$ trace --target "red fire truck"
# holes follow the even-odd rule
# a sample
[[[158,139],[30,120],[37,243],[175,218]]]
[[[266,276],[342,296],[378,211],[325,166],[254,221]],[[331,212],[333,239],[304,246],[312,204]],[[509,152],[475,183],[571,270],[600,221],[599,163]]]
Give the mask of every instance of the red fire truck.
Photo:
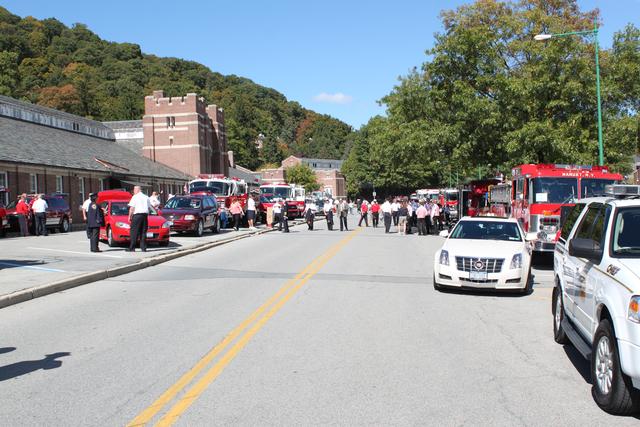
[[[490,209],[488,193],[491,186],[495,186],[501,182],[497,179],[484,179],[482,180],[475,180],[471,181],[466,185],[460,188],[458,197],[459,201],[458,206],[460,208],[459,217],[468,216],[477,216],[490,213]]]
[[[221,174],[200,174],[197,178],[189,183],[189,194],[200,194],[215,195],[220,206],[230,207],[232,200],[238,199],[245,210],[247,201],[249,196],[248,187],[245,181],[237,178],[228,178]]]
[[[513,168],[512,173],[510,205],[511,211],[511,216],[518,219],[529,236],[534,242],[534,251],[554,251],[556,236],[561,224],[561,220],[575,203],[579,199],[603,194],[605,185],[623,181],[623,176],[616,173],[611,173],[607,166],[585,166],[554,164],[525,164]]]
[[[302,200],[298,201],[296,189],[301,189],[301,187],[297,187],[293,184],[281,183],[271,183],[269,184],[264,184],[260,186],[260,202],[258,206],[262,220],[266,222],[266,216],[267,208],[271,207],[275,201],[275,199],[282,199],[288,201],[288,211],[287,213],[289,218],[295,218],[301,216],[304,211],[304,193],[302,196]]]

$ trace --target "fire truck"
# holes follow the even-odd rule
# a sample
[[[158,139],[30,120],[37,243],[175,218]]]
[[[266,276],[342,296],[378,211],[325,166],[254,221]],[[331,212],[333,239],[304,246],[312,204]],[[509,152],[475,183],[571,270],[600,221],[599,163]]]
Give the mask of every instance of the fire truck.
[[[459,191],[455,189],[443,189],[444,198],[444,202],[448,206],[449,210],[449,215],[451,220],[457,220],[459,216],[458,213],[458,205]]]
[[[484,179],[482,180],[474,180],[465,185],[460,188],[458,197],[459,217],[468,216],[477,216],[491,214],[491,211],[489,201],[489,189],[501,182],[497,179]]]
[[[271,183],[269,184],[264,184],[260,186],[260,202],[258,207],[263,221],[266,221],[266,216],[267,208],[272,206],[276,198],[281,198],[288,201],[288,211],[287,213],[289,218],[295,218],[303,215],[305,203],[305,189],[294,184],[280,183]]]
[[[489,187],[489,196],[490,212],[496,216],[505,217],[511,217],[511,208],[512,188],[511,181],[506,183],[500,183]]]
[[[556,236],[564,218],[570,209],[579,199],[604,194],[604,186],[623,181],[623,176],[619,174],[610,172],[607,166],[586,166],[555,164],[525,164],[513,168],[512,173],[510,199],[508,203],[502,203],[506,206],[510,204],[511,216],[519,220],[528,236],[534,243],[534,251],[554,251]]]
[[[248,187],[245,181],[237,178],[228,178],[221,174],[200,174],[197,178],[189,183],[189,194],[200,194],[215,195],[220,206],[229,208],[233,200],[236,199],[241,203],[243,209],[246,209],[246,204],[249,196]]]

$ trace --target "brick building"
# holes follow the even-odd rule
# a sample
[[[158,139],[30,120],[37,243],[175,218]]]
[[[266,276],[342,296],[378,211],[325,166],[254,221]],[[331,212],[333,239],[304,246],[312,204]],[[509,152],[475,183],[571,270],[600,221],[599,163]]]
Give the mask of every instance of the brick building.
[[[179,193],[190,177],[181,172],[151,160],[133,152],[121,144],[116,143],[113,130],[101,123],[78,116],[5,97],[0,95],[0,184],[6,191],[0,193],[0,201],[6,204],[22,193],[66,193],[74,215],[74,221],[80,221],[79,207],[90,192],[118,188],[131,190],[134,185],[141,185],[146,191],[157,190],[167,193]]]
[[[328,192],[335,197],[346,197],[345,177],[340,171],[343,161],[334,159],[327,159],[307,158],[290,156],[281,162],[281,167],[276,169],[265,169],[260,171],[262,175],[262,180],[266,182],[282,182],[286,181],[286,168],[302,164],[309,166],[315,172],[317,180],[320,186],[320,190]]]

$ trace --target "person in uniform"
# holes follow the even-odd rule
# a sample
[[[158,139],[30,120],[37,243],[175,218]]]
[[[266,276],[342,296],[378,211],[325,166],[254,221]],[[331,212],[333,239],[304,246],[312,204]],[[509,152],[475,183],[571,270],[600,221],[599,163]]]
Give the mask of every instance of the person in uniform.
[[[131,253],[135,251],[136,244],[138,239],[140,240],[140,248],[142,252],[146,252],[146,236],[148,225],[148,217],[150,205],[149,197],[142,192],[140,186],[134,186],[134,194],[129,203],[130,241],[129,248],[125,250]]]
[[[348,226],[347,222],[348,216],[350,209],[349,203],[344,199],[339,203],[340,211],[339,215],[340,225],[340,230],[343,231],[348,231]]]
[[[305,220],[308,226],[308,230],[313,230],[314,228],[315,212],[316,214],[317,207],[314,201],[312,199],[306,206],[305,216]]]
[[[272,207],[273,216],[273,220],[272,224],[278,224],[279,230],[281,230],[282,224],[282,205],[279,198],[276,198]]]
[[[98,246],[99,244],[99,235],[100,227],[105,225],[103,209],[97,204],[97,193],[92,193],[89,195],[90,203],[87,208],[86,214],[87,224],[87,230],[89,231],[90,239],[90,248],[91,252],[101,252]]]
[[[281,220],[279,226],[279,231],[283,231],[286,233],[290,232],[289,231],[288,220],[288,213],[289,205],[287,200],[283,200],[283,207],[281,215]]]
[[[43,194],[39,194],[36,199],[32,202],[31,209],[33,210],[35,218],[36,230],[36,235],[38,236],[42,235],[47,236],[48,234],[48,230],[46,224],[46,210],[48,209],[48,205],[44,198]]]
[[[333,229],[333,204],[331,200],[327,200],[324,205],[323,208],[325,214],[325,218],[327,223],[327,229],[330,231],[334,230]]]
[[[25,237],[29,235],[27,222],[28,220],[30,208],[26,202],[26,193],[22,193],[17,203],[16,208],[16,212],[21,236]]]

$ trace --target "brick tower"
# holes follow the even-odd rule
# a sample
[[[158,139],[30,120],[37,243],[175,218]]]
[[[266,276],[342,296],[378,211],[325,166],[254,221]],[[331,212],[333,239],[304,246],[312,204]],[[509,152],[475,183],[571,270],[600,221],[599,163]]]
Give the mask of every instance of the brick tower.
[[[143,121],[144,144],[142,154],[154,161],[164,164],[192,176],[200,174],[221,174],[228,175],[229,164],[223,111],[215,105],[206,105],[203,98],[198,98],[194,92],[181,97],[164,97],[164,91],[153,91],[153,95],[145,97],[145,113]]]

